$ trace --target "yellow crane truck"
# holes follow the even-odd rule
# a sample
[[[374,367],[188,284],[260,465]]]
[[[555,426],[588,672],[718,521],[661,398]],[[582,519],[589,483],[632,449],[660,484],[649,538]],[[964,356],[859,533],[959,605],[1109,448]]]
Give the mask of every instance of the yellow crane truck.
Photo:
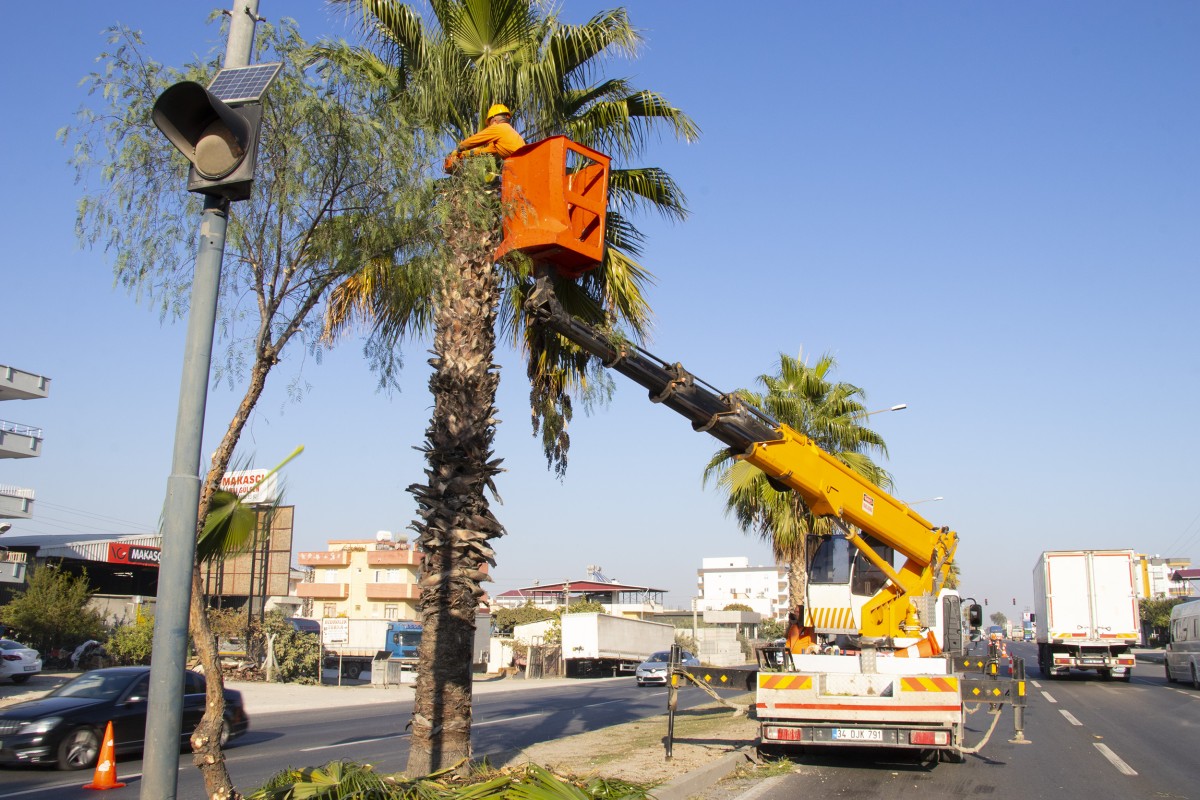
[[[721,441],[733,455],[762,470],[777,489],[795,491],[814,513],[834,517],[840,533],[823,541],[814,558],[807,602],[794,612],[787,646],[776,652],[763,650],[756,670],[693,670],[687,677],[718,685],[743,684],[753,689],[763,748],[804,746],[878,746],[919,750],[953,762],[981,747],[994,729],[998,713],[980,744],[969,748],[964,732],[968,707],[1015,705],[1016,741],[1023,741],[1024,665],[1018,660],[1004,678],[997,654],[970,656],[960,596],[945,586],[957,544],[956,532],[935,525],[830,455],[801,433],[778,422],[734,393],[720,393],[676,363],[666,362],[616,336],[565,313],[553,290],[556,281],[573,280],[600,261],[608,160],[603,156],[561,138],[528,146],[506,161],[502,193],[509,208],[501,254],[518,249],[534,260],[537,278],[524,303],[529,324],[549,329],[648,390],[650,400],[683,415],[695,429]],[[968,618],[975,631],[981,622],[981,609],[972,604]]]

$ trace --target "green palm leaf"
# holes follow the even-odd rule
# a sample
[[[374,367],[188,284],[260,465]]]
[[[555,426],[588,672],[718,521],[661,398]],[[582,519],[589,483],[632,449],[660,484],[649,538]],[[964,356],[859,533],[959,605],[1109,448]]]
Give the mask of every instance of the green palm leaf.
[[[243,503],[240,496],[232,492],[217,490],[212,496],[209,513],[196,545],[196,558],[202,562],[218,560],[247,551],[253,544],[253,536],[258,516],[255,509]],[[289,462],[303,452],[303,446],[299,446],[291,454],[254,484],[250,491],[255,491],[267,480],[278,472]]]

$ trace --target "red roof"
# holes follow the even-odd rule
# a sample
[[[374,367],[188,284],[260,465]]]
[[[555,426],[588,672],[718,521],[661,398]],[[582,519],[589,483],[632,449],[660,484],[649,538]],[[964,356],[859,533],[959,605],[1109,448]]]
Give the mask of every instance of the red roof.
[[[617,583],[607,583],[588,580],[551,584],[543,584],[505,591],[497,597],[520,597],[528,595],[561,594],[566,586],[571,593],[607,593],[630,592],[665,592],[666,590],[649,587],[628,585]]]

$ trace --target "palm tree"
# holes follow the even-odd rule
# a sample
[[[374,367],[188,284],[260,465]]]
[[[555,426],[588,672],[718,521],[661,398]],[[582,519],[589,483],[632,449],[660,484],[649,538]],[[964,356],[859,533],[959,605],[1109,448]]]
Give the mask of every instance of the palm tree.
[[[462,763],[470,754],[471,683],[470,658],[475,612],[494,553],[489,542],[504,533],[486,498],[501,464],[493,455],[499,373],[493,357],[499,335],[521,348],[526,356],[535,431],[540,434],[548,463],[560,476],[566,466],[573,395],[604,392],[608,388],[599,363],[563,340],[526,327],[521,304],[532,287],[532,265],[519,257],[496,263],[493,255],[501,237],[501,208],[483,175],[487,167],[474,158],[445,182],[439,207],[445,242],[445,267],[431,293],[420,295],[401,286],[393,271],[370,271],[343,288],[327,319],[331,336],[359,319],[374,325],[374,334],[388,347],[396,337],[433,326],[433,413],[425,435],[426,481],[408,487],[418,501],[417,542],[423,553],[420,611],[424,629],[413,712],[409,775],[425,774]],[[642,237],[626,215],[643,204],[677,220],[685,216],[685,198],[662,169],[627,167],[642,151],[647,136],[665,125],[678,137],[691,141],[699,133],[689,118],[655,93],[633,89],[624,79],[593,80],[604,57],[635,51],[639,38],[622,9],[600,14],[581,26],[564,25],[535,0],[432,0],[429,19],[395,0],[334,0],[359,7],[382,47],[380,52],[331,46],[326,53],[385,84],[416,118],[453,141],[476,129],[490,103],[505,102],[528,141],[560,133],[614,157],[604,263],[577,283],[552,279],[564,307],[585,320],[620,325],[640,340],[651,315],[643,291],[650,277],[636,262]]]
[[[886,445],[880,435],[860,424],[867,416],[864,390],[849,383],[830,381],[836,360],[826,353],[811,367],[802,360],[781,353],[777,374],[759,376],[758,381],[764,388],[763,394],[741,389],[739,395],[774,418],[812,439],[818,446],[883,489],[891,488],[891,477],[871,459],[871,450],[886,456]],[[712,482],[727,495],[726,511],[736,519],[743,532],[752,532],[770,542],[775,560],[790,565],[789,604],[792,609],[803,603],[807,590],[808,565],[817,543],[832,532],[834,519],[813,514],[798,493],[776,490],[763,472],[745,461],[736,460],[728,450],[720,450],[711,458],[704,471],[704,484]]]

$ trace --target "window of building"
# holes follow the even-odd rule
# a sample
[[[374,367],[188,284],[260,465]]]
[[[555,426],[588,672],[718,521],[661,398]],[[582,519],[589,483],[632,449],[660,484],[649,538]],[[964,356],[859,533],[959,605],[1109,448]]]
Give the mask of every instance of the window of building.
[[[393,605],[389,604],[384,606],[384,615],[386,619],[395,620],[399,618],[399,609],[398,605]]]
[[[323,606],[323,617],[332,617],[336,616],[336,605],[332,603],[325,603]]]

